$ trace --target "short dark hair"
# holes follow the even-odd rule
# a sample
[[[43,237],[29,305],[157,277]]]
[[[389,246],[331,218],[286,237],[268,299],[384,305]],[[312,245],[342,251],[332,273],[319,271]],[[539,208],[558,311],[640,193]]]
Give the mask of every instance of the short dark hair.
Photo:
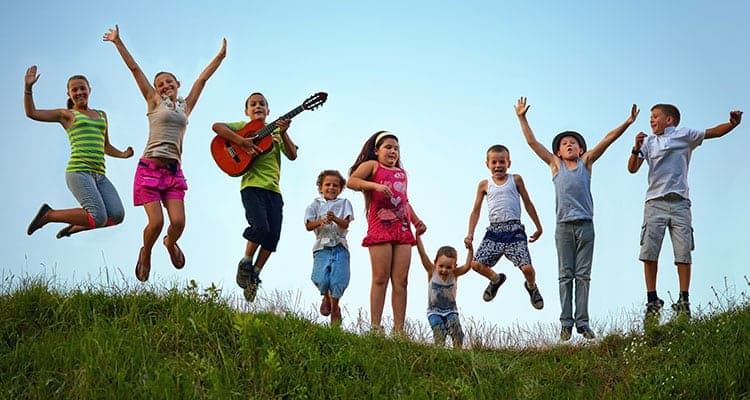
[[[496,144],[491,146],[490,146],[487,151],[487,153],[494,152],[505,152],[509,154],[510,153],[508,148],[505,146],[500,144]]]
[[[451,246],[443,246],[439,248],[435,257],[435,262],[437,262],[437,260],[440,256],[444,256],[450,258],[457,259],[458,256],[455,248]]]
[[[658,109],[662,111],[666,116],[673,118],[675,122],[674,125],[675,127],[679,125],[680,119],[680,113],[677,107],[671,104],[665,104],[661,103],[653,106],[650,110]]]
[[[346,187],[346,180],[341,174],[338,170],[323,170],[318,176],[316,183],[317,187],[321,188],[323,181],[326,176],[332,176],[338,178],[341,186],[342,190]]]
[[[263,97],[266,102],[266,107],[268,107],[268,101],[266,97],[262,93],[258,92],[252,92],[247,98],[245,104],[245,109],[247,109],[249,100],[250,98],[251,97],[255,95],[259,95]]]

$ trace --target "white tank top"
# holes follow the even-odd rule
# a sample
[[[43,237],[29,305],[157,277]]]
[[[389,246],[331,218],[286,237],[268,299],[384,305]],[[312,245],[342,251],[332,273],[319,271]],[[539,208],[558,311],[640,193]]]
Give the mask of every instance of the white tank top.
[[[490,223],[498,223],[521,219],[521,211],[520,196],[514,181],[514,174],[508,174],[505,182],[501,185],[495,184],[492,178],[488,178],[487,198],[487,202],[489,214],[489,219]]]

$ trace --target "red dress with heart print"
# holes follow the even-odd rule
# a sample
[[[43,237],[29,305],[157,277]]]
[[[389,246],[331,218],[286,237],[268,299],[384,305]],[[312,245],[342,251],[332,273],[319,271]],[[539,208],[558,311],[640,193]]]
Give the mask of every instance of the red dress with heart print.
[[[371,245],[387,243],[415,245],[416,241],[410,226],[410,208],[407,193],[407,177],[405,171],[400,168],[389,169],[378,162],[378,167],[372,179],[373,182],[389,187],[393,195],[389,197],[377,191],[369,191],[369,205],[367,217],[368,223],[368,229],[367,234],[363,240],[362,245],[366,247]]]

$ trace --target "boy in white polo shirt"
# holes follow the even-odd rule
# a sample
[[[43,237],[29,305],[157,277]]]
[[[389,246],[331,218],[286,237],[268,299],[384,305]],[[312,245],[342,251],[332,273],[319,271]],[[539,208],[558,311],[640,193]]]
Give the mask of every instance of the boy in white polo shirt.
[[[679,278],[680,294],[677,302],[672,305],[674,311],[690,317],[689,289],[691,268],[691,252],[694,248],[693,231],[687,177],[692,152],[705,139],[718,138],[733,130],[741,121],[742,111],[731,111],[729,121],[705,130],[696,130],[683,127],[677,128],[680,120],[679,110],[672,104],[656,104],[651,109],[650,124],[653,134],[649,136],[642,132],[635,137],[635,145],[628,160],[628,171],[636,174],[644,160],[649,164],[648,183],[641,236],[641,243],[639,259],[644,262],[644,271],[647,294],[646,317],[658,317],[664,302],[657,296],[656,281],[658,266],[658,258],[666,228],[669,228]]]

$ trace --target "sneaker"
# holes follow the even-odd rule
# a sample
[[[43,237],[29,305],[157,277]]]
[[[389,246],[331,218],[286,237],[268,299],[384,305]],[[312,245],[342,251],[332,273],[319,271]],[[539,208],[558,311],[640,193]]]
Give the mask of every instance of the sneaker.
[[[484,301],[488,302],[494,299],[500,286],[504,283],[507,278],[505,274],[501,273],[497,275],[497,283],[491,280],[484,292],[483,297]]]
[[[539,310],[544,307],[544,302],[539,290],[538,285],[535,285],[534,289],[529,289],[525,281],[524,287],[529,294],[531,303],[534,308]]]
[[[238,265],[236,276],[236,282],[239,287],[244,289],[247,288],[251,278],[253,274],[253,267],[251,259],[247,257],[243,257],[240,261]]]
[[[560,340],[565,341],[567,341],[571,339],[572,335],[572,331],[573,327],[571,326],[564,326],[561,328],[560,335]]]
[[[258,275],[251,270],[251,276],[247,284],[247,287],[243,289],[243,294],[247,302],[253,302],[255,299],[259,285],[260,285],[261,281],[258,277]]]
[[[664,301],[658,298],[657,299],[646,304],[646,311],[645,316],[647,319],[651,317],[659,317],[662,308],[664,304]]]
[[[690,316],[691,318],[690,303],[681,299],[679,299],[676,303],[672,304],[671,308],[675,313],[677,315],[684,314],[689,320]]]
[[[576,328],[577,332],[578,333],[582,335],[585,339],[591,340],[595,338],[596,336],[595,334],[588,325],[584,325]]]

